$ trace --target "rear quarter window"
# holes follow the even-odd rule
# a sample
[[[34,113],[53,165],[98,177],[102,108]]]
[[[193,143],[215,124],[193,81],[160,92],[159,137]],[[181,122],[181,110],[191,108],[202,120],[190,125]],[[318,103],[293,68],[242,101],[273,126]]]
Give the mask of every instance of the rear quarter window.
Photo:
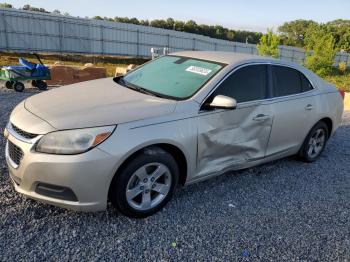
[[[313,88],[311,84],[307,78],[302,73],[295,69],[283,66],[276,66],[272,66],[273,78],[273,93],[274,97],[277,97],[291,95],[301,93],[312,90]]]

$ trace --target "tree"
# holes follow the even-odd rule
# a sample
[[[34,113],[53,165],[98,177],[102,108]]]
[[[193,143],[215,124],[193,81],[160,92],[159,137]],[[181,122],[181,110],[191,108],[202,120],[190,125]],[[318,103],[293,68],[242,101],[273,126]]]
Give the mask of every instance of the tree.
[[[27,10],[36,12],[47,13],[51,13],[47,11],[43,8],[39,8],[31,6],[27,4],[25,5],[24,5],[22,9],[25,10]]]
[[[173,30],[174,28],[175,22],[173,18],[169,18],[166,20],[167,28],[168,29]]]
[[[266,56],[270,56],[276,58],[280,57],[279,56],[279,50],[278,46],[279,42],[279,38],[278,35],[274,34],[272,30],[268,28],[268,32],[261,37],[259,43],[257,44],[257,48],[260,55]]]
[[[334,62],[334,58],[336,54],[334,37],[332,35],[325,25],[310,25],[306,32],[305,40],[306,50],[306,56],[305,63],[306,67],[313,71],[318,75],[323,76],[330,73],[332,69]]]
[[[0,8],[12,8],[14,7],[10,4],[6,3],[0,3]]]
[[[184,31],[184,29],[185,23],[182,21],[175,21],[174,25],[174,29],[177,31]]]
[[[277,29],[280,34],[280,40],[282,44],[291,46],[304,47],[304,40],[307,28],[311,25],[316,25],[317,23],[311,20],[294,20],[296,21],[288,22],[285,23]]]
[[[329,22],[325,25],[327,28],[331,33],[334,38],[335,42],[335,45],[336,49],[342,50],[348,52],[350,52],[350,20],[345,20],[340,19]]]
[[[164,20],[160,20],[156,19],[158,20],[154,20],[150,22],[150,26],[160,28],[167,28],[167,22]]]
[[[150,25],[149,20],[141,20],[140,23],[140,25],[149,26]]]
[[[190,33],[197,33],[198,31],[198,26],[196,22],[192,20],[187,21],[184,25],[184,31]]]

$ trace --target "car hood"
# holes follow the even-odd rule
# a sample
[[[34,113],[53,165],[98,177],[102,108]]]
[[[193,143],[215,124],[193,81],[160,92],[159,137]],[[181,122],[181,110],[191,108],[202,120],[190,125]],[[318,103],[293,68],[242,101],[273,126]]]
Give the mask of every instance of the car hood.
[[[58,88],[30,97],[25,101],[24,105],[27,110],[33,114],[44,120],[57,129],[66,129],[79,128],[117,124],[170,114],[175,110],[176,105],[176,101],[156,97],[138,92],[117,84],[110,78],[89,81]]]

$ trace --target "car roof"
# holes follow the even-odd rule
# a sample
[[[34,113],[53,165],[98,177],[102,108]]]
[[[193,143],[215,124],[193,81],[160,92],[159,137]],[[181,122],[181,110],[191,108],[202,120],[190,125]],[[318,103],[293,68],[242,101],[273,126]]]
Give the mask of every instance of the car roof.
[[[246,62],[277,62],[281,63],[281,60],[255,55],[249,54],[232,52],[210,51],[182,51],[178,52],[172,53],[169,55],[174,55],[188,57],[205,60],[228,64],[234,64]]]

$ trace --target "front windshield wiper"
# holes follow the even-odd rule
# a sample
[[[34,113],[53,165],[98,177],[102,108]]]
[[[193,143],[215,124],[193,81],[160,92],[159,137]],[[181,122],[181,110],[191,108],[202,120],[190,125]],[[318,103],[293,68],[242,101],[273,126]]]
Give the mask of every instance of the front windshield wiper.
[[[121,85],[128,88],[139,92],[142,93],[158,97],[163,98],[160,94],[153,92],[141,87],[135,86],[130,84],[126,81],[125,81],[123,77],[119,77],[119,79],[116,79],[116,82]]]

